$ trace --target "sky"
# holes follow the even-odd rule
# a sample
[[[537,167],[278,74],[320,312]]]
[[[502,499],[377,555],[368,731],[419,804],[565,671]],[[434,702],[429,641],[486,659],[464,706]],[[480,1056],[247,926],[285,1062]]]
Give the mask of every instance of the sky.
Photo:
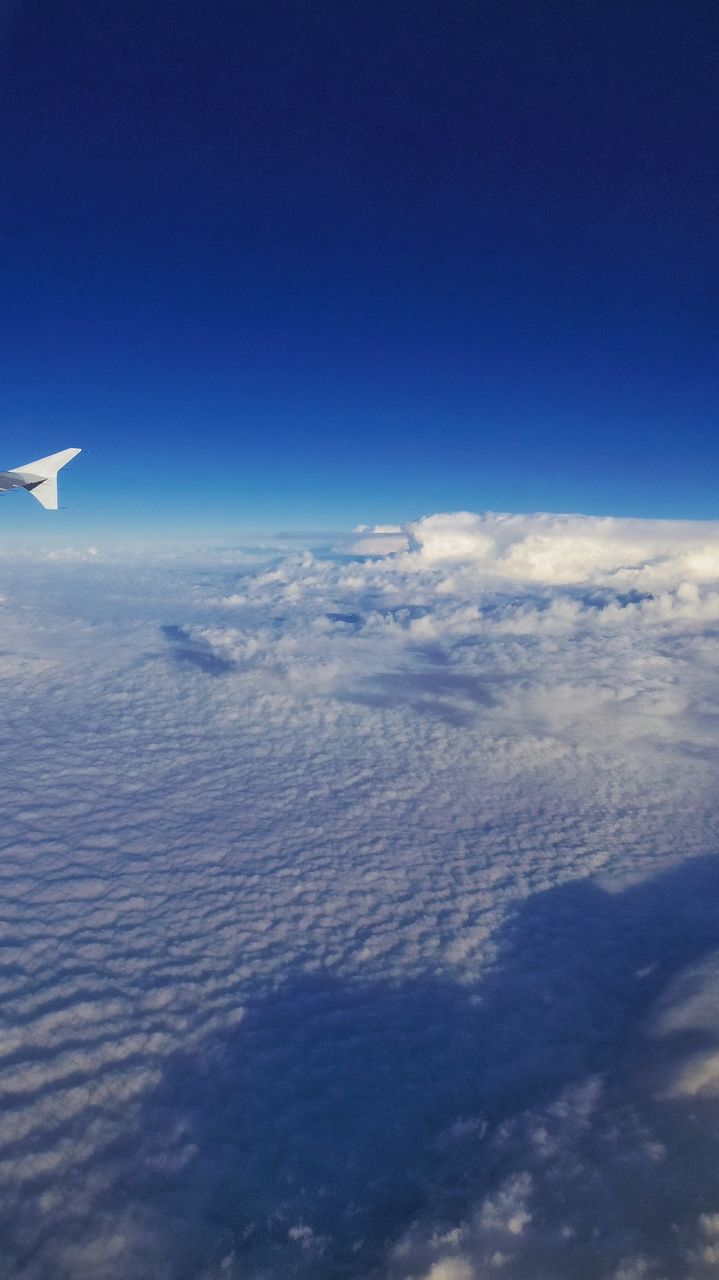
[[[0,418],[3,468],[73,445],[85,451],[67,477],[62,530],[74,535],[350,528],[358,522],[406,521],[441,510],[539,510],[698,518],[716,515],[717,284],[716,6],[709,3],[452,2],[279,4],[274,0],[103,4],[82,0],[11,0],[0,17],[2,237]],[[16,497],[2,519],[30,536],[42,514]]]

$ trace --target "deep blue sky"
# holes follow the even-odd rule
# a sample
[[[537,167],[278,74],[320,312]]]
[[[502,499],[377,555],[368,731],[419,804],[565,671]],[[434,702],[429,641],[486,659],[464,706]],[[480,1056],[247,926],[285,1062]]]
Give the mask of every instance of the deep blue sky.
[[[719,516],[719,247],[717,134],[719,127],[719,12],[715,3],[642,1],[298,0],[293,1],[14,0],[0,18],[2,244],[0,417],[3,467],[72,444],[88,450],[67,473],[65,528],[208,529],[347,526],[359,520],[402,520],[436,509],[535,508],[694,516]],[[18,495],[3,501],[1,525],[29,527],[52,518]]]

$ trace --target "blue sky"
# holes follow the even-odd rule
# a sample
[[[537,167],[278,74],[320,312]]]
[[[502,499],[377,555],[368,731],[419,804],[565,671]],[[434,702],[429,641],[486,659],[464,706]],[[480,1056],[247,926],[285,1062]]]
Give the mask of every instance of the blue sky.
[[[65,475],[63,531],[202,532],[276,528],[343,528],[361,521],[405,520],[440,509],[539,509],[705,517],[717,515],[717,319],[715,6],[709,4],[485,3],[306,4],[165,2],[101,6],[24,0],[3,19],[1,38],[3,213],[1,465],[11,466],[70,444],[87,451]],[[29,532],[47,517],[18,496],[3,505],[3,525]]]

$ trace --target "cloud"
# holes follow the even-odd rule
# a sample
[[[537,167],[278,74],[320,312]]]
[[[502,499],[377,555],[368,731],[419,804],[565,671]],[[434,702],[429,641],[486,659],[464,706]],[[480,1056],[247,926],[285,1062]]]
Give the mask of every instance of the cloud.
[[[716,758],[719,745],[717,527],[568,517],[454,514],[354,535],[341,553],[291,545],[156,547],[50,560],[41,552],[2,559],[5,795],[0,966],[5,1024],[0,1051],[0,1198],[5,1226],[0,1267],[13,1280],[76,1280],[91,1277],[184,1280],[486,1279],[621,1280],[709,1275],[716,1262],[717,1010]]]
[[[688,583],[712,583],[719,579],[719,523],[540,514],[528,515],[459,512],[427,516],[399,528],[361,527],[352,545],[355,552],[370,555],[397,554],[405,567],[421,571],[436,568],[448,575],[454,567],[491,580],[515,584],[557,586],[588,584],[654,589]]]

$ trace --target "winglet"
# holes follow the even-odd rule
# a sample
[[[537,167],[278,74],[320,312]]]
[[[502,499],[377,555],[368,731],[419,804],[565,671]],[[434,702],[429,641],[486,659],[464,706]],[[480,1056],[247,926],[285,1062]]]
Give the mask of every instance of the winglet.
[[[9,473],[17,476],[19,481],[45,509],[54,510],[58,508],[57,472],[80,453],[81,449],[71,448],[23,465]]]

